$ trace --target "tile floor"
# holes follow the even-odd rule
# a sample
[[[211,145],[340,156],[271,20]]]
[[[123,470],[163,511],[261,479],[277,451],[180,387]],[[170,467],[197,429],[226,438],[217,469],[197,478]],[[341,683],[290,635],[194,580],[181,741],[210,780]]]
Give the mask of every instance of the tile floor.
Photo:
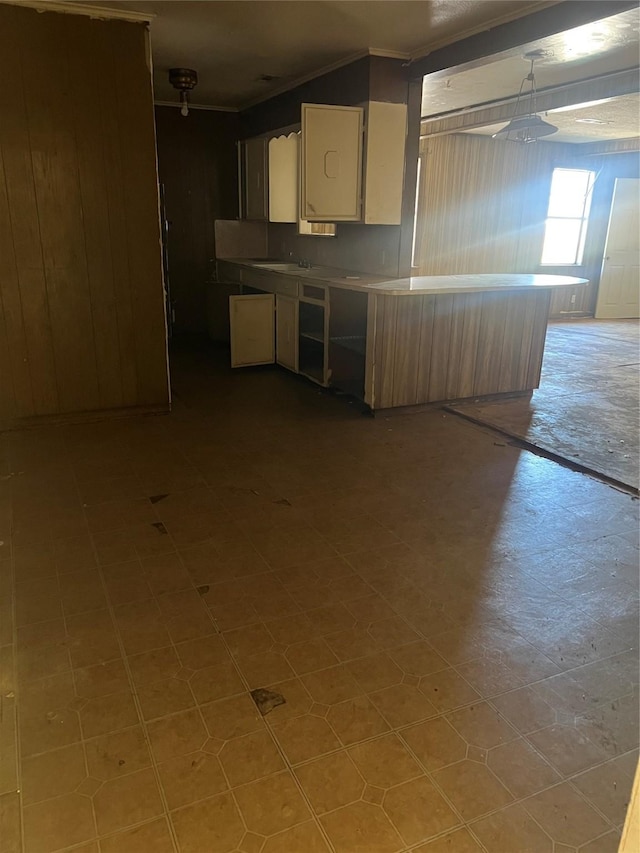
[[[400,853],[615,853],[638,756],[638,503],[623,493],[509,445],[488,431],[441,412],[373,419],[279,370],[229,371],[207,351],[175,357],[173,415],[0,435],[0,579],[2,583],[0,845],[6,853],[72,850],[84,853]],[[262,717],[250,691],[266,688],[286,700]]]

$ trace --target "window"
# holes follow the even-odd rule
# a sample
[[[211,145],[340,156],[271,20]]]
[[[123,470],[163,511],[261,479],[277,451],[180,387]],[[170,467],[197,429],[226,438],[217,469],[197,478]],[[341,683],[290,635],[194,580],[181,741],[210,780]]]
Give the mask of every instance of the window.
[[[416,187],[414,214],[413,234],[412,237],[412,268],[416,268],[419,267],[419,260],[417,252],[418,244],[417,238],[418,232],[418,223],[420,192],[420,184],[422,165],[422,155],[419,155],[417,164]]]
[[[300,219],[298,221],[298,233],[302,235],[336,236],[336,227],[335,223],[322,223],[310,222]]]
[[[553,171],[541,263],[545,265],[576,265],[582,263],[595,172],[585,170],[557,168]]]

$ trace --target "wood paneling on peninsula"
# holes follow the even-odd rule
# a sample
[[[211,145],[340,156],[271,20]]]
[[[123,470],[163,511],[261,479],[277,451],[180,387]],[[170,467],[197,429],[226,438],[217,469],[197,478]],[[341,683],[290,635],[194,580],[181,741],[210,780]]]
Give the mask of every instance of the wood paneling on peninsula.
[[[148,35],[145,25],[120,21],[96,21],[85,17],[0,4],[0,70],[7,85],[0,87],[0,427],[14,426],[42,418],[118,409],[168,409],[169,399],[151,80],[148,64]]]
[[[502,393],[526,392],[538,387],[549,310],[550,290],[534,292],[492,292],[413,296],[406,298],[391,296],[375,296],[375,353],[374,379],[368,402],[375,410]]]

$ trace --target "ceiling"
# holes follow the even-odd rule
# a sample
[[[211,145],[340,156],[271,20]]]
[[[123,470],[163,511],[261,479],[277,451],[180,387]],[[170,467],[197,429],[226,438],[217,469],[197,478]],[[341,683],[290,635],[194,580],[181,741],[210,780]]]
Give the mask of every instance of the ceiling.
[[[523,79],[529,71],[530,63],[523,58],[525,53],[535,50],[543,51],[544,55],[534,63],[537,90],[561,85],[638,66],[640,51],[640,11],[635,9],[522,46],[518,50],[498,55],[486,64],[446,75],[434,75],[424,78],[422,117],[459,112],[471,107],[507,99],[516,95]],[[598,139],[620,139],[638,136],[640,131],[640,98],[634,93],[583,109],[551,114],[549,119],[561,131],[545,141],[589,142]],[[492,134],[504,124],[471,130],[475,133]],[[586,123],[577,119],[596,119],[604,124]],[[527,83],[524,91],[530,91]]]
[[[637,93],[619,97],[591,107],[565,109],[561,112],[552,111],[543,114],[545,120],[558,127],[558,132],[545,138],[545,142],[587,143],[595,140],[626,139],[638,136],[640,120],[640,97]],[[505,121],[495,125],[489,125],[468,131],[475,134],[492,135],[507,123]]]
[[[187,67],[198,71],[199,83],[191,98],[193,104],[238,108],[263,99],[327,69],[371,50],[376,50],[408,58],[416,56],[499,22],[514,19],[553,3],[536,0],[351,0],[299,0],[292,2],[277,0],[250,0],[195,2],[188,0],[130,0],[114,3],[104,0],[91,3],[85,1],[81,4],[137,11],[155,15],[151,25],[155,96],[158,101],[177,101],[177,93],[168,82],[168,68]],[[265,81],[261,78],[265,75],[275,79]]]

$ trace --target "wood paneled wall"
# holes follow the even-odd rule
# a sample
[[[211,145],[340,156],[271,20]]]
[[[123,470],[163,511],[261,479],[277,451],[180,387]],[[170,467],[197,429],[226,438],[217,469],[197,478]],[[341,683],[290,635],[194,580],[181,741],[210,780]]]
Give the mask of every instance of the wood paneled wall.
[[[425,138],[421,141],[421,178],[417,242],[420,275],[502,272],[536,272],[539,266],[552,173],[555,166],[575,165],[574,146],[548,143],[520,145],[477,135],[454,134],[446,136]]]
[[[156,107],[156,117],[159,176],[164,187],[165,213],[170,225],[166,238],[167,244],[170,292],[175,314],[174,333],[203,333],[206,328],[206,282],[212,277],[216,255],[214,224],[215,219],[234,219],[238,214],[237,158],[238,113],[192,109],[187,117],[182,116],[179,109],[168,107]]]
[[[585,156],[591,145],[542,142],[530,145],[507,143],[484,136],[468,134],[453,134],[421,139],[421,172],[416,251],[419,275],[500,272],[541,272],[581,277],[590,280],[587,286],[560,289],[551,295],[550,317],[592,314],[595,306],[615,176],[638,176],[638,153],[625,153],[607,157]],[[552,171],[557,167],[591,169],[598,174],[594,188],[583,263],[578,266],[540,267],[540,261]]]
[[[169,400],[151,80],[148,64],[148,35],[144,25],[118,21],[96,21],[85,17],[0,5],[0,71],[4,82],[0,90],[0,426],[13,426],[37,418],[125,408],[167,409]]]

